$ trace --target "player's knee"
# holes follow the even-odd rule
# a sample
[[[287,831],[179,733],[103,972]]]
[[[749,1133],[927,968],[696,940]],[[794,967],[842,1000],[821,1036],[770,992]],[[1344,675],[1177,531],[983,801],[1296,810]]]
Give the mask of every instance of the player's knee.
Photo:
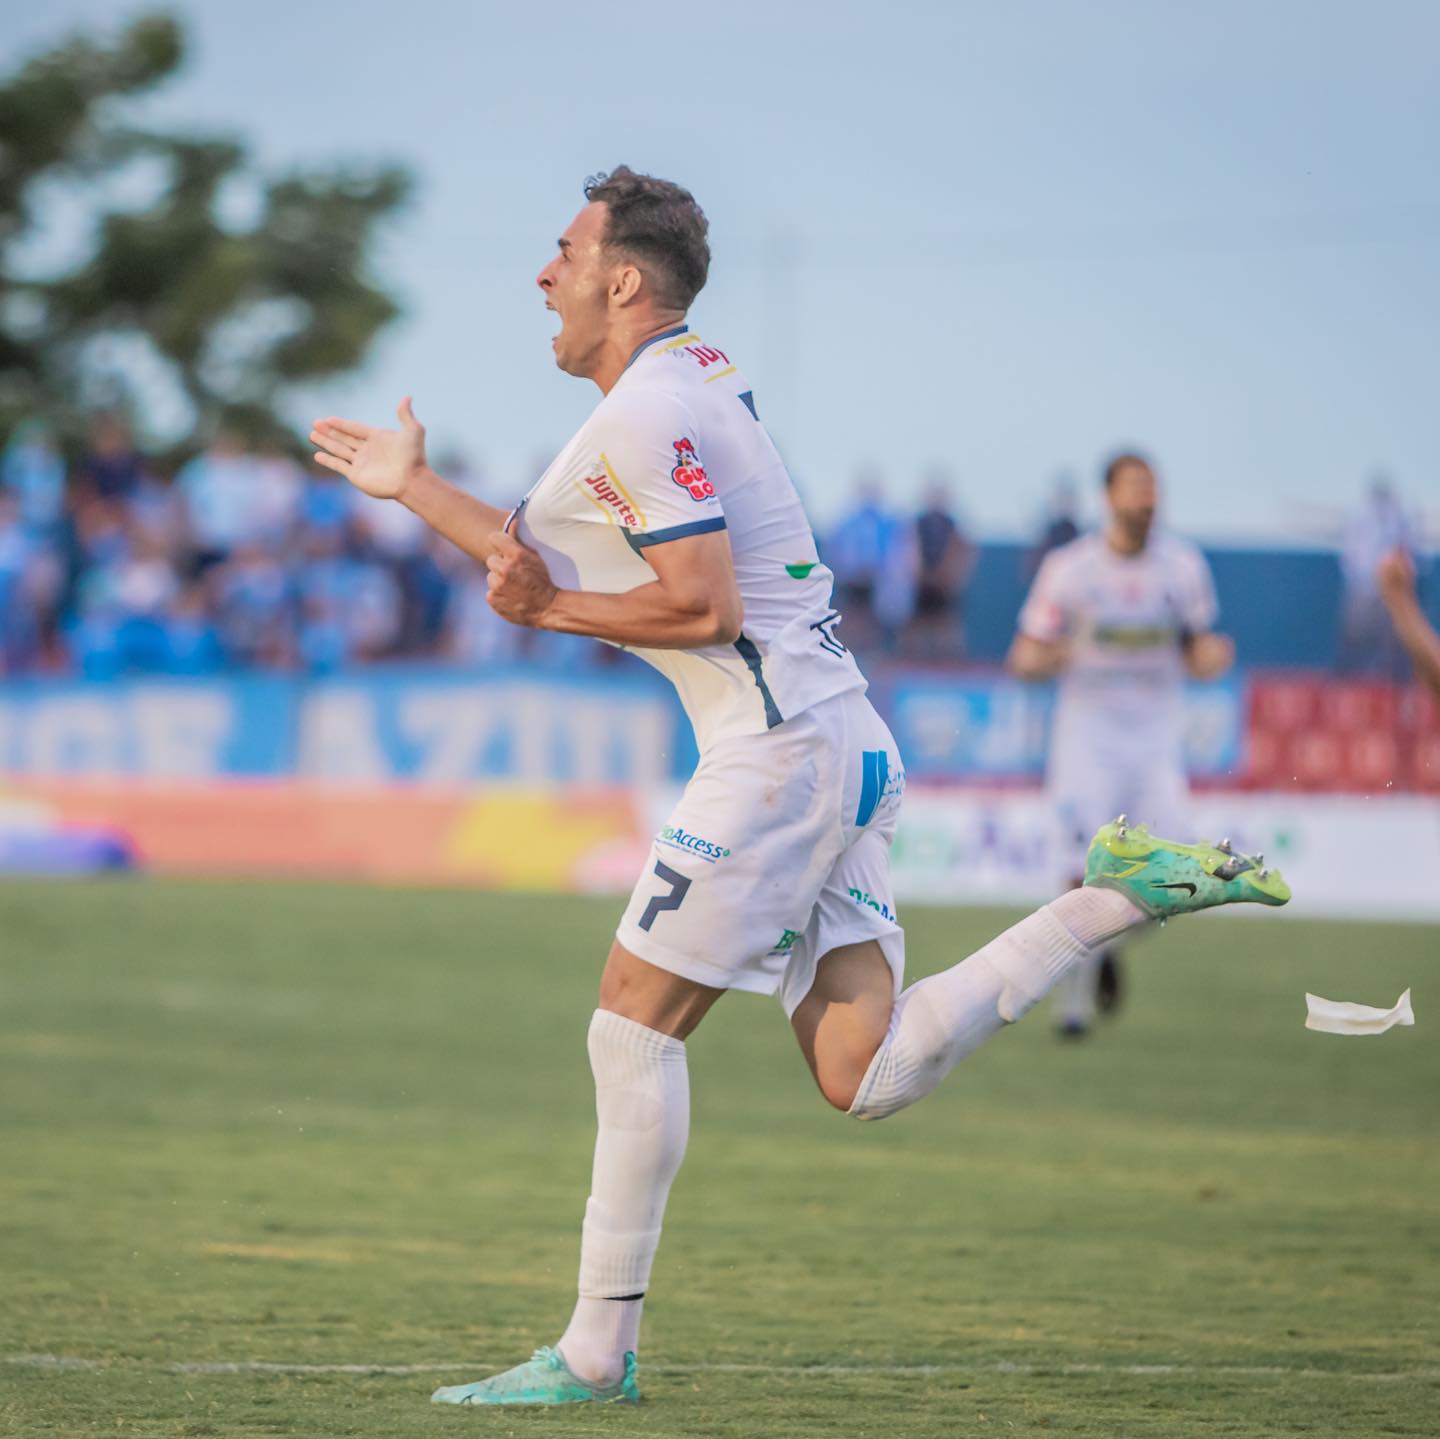
[[[829,1054],[817,1065],[815,1077],[822,1096],[834,1108],[843,1113],[851,1112],[879,1046],[878,1040],[875,1044],[864,1043],[850,1047],[838,1054]]]
[[[599,1008],[683,1041],[694,1030],[710,1007],[724,991],[701,985],[648,964],[627,951],[617,941],[612,947],[600,983]]]

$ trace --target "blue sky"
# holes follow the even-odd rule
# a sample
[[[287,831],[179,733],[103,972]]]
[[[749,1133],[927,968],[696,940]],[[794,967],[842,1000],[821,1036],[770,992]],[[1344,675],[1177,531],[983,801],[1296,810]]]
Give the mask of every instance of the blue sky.
[[[913,497],[935,464],[952,472],[965,516],[989,536],[1028,532],[1058,471],[1072,471],[1089,501],[1098,460],[1116,444],[1140,444],[1159,458],[1171,524],[1202,537],[1257,538],[1319,532],[1379,466],[1440,522],[1440,162],[1440,5],[1389,0],[1262,4],[1033,0],[1029,3],[661,3],[512,5],[374,0],[197,0],[174,7],[191,29],[190,63],[146,108],[150,118],[246,135],[271,167],[383,156],[410,164],[420,180],[416,203],[387,235],[378,269],[407,306],[362,373],[325,388],[312,407],[382,420],[407,390],[437,443],[473,454],[498,496],[516,490],[587,414],[598,392],[555,371],[534,276],[579,203],[583,176],[621,162],[686,182],[711,216],[714,265],[691,320],[740,362],[817,520],[837,513],[861,465],[878,466],[897,502]],[[50,0],[8,13],[0,55],[6,67],[75,28],[114,29],[136,10],[110,0]]]

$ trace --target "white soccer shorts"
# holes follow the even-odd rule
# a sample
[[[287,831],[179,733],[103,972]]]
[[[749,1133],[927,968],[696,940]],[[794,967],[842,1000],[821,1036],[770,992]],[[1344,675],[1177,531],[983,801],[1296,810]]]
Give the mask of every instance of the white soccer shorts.
[[[667,971],[709,986],[777,995],[789,1016],[810,990],[818,961],[834,948],[871,939],[880,941],[899,993],[903,977],[903,938],[896,916],[888,853],[906,781],[895,740],[862,691],[854,690],[829,699],[763,734],[724,740],[705,754],[667,823],[661,828],[616,934],[620,943],[638,957]]]

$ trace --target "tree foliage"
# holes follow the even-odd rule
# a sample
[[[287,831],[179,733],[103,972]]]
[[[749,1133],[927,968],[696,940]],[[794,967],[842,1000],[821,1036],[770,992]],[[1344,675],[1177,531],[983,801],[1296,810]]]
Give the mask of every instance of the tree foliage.
[[[182,448],[198,443],[222,420],[263,439],[288,429],[276,412],[287,387],[354,368],[398,307],[367,272],[377,224],[403,204],[411,185],[399,167],[335,168],[268,176],[259,174],[237,138],[161,133],[125,123],[126,103],[176,73],[184,58],[184,34],[175,19],[155,14],[138,19],[110,44],[79,38],[31,60],[0,85],[0,438],[25,417],[44,417],[65,437],[77,434],[87,410],[120,404],[134,410],[137,421]],[[45,252],[46,227],[60,198],[67,214],[84,213],[94,220],[93,238],[79,263],[51,265]],[[248,220],[235,223],[236,198],[248,201]]]

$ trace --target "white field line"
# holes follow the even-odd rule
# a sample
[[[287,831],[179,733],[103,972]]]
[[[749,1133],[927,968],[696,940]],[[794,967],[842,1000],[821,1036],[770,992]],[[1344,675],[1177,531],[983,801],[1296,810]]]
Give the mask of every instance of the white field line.
[[[729,1363],[700,1361],[645,1364],[645,1372],[662,1375],[703,1373],[809,1377],[870,1376],[908,1378],[1008,1375],[1037,1376],[1106,1374],[1137,1377],[1300,1378],[1384,1383],[1440,1380],[1440,1367],[1386,1372],[1333,1370],[1279,1365],[1244,1366],[1173,1364],[1025,1364],[1006,1361],[974,1365],[950,1364],[890,1365]],[[313,1364],[247,1361],[172,1362],[158,1365],[140,1361],[114,1361],[39,1354],[0,1355],[0,1364],[46,1370],[91,1370],[132,1367],[189,1375],[242,1375],[246,1374],[400,1376],[445,1373],[490,1372],[503,1367],[503,1362],[489,1363],[476,1359],[408,1364],[358,1363]]]

